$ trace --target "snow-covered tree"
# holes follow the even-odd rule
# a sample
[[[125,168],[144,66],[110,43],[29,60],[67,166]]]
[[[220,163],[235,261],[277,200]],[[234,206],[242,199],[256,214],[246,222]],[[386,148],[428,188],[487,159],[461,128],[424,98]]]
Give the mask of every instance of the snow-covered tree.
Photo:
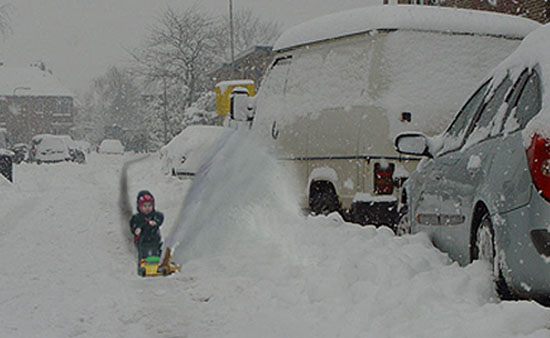
[[[140,129],[143,118],[140,108],[141,93],[136,84],[134,76],[131,72],[126,69],[122,69],[115,67],[111,67],[104,75],[93,80],[92,86],[85,96],[82,112],[82,120],[93,126],[94,140],[98,141],[105,137],[111,137],[124,138],[124,131]]]
[[[144,46],[131,52],[132,57],[136,61],[138,70],[143,74],[148,83],[155,82],[159,83],[167,81],[185,89],[183,95],[185,107],[190,106],[205,88],[205,73],[212,66],[213,58],[217,51],[217,37],[219,33],[214,18],[199,11],[195,6],[180,12],[169,8],[162,16],[145,41]]]

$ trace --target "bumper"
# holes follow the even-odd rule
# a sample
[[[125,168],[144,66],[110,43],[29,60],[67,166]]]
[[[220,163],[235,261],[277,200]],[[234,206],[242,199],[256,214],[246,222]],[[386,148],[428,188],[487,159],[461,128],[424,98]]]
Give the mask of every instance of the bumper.
[[[357,201],[352,203],[350,211],[351,219],[354,222],[363,225],[367,225],[371,224],[376,225],[386,225],[395,230],[399,219],[399,215],[397,201],[385,201],[383,202],[379,201],[373,202]]]
[[[504,259],[502,270],[508,286],[521,295],[532,297],[550,297],[550,232],[550,202],[545,200],[532,188],[530,203],[525,206],[499,216],[503,219],[495,223],[498,228],[497,234],[498,252]]]

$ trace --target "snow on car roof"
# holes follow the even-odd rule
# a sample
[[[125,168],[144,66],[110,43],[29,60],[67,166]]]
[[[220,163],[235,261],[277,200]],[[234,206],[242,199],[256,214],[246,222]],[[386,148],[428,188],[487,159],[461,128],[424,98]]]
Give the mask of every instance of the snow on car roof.
[[[317,18],[295,26],[284,32],[275,44],[273,50],[279,51],[315,42],[344,37],[350,35],[363,33],[378,29],[402,29],[449,32],[457,33],[506,36],[512,38],[522,38],[541,25],[536,22],[526,18],[492,12],[462,9],[427,6],[393,5],[373,6],[345,11]]]
[[[521,43],[519,47],[493,70],[487,78],[492,78],[494,82],[498,83],[509,74],[512,79],[518,78],[522,71],[527,68],[531,69],[537,66],[541,77],[543,98],[542,99],[542,109],[527,125],[523,132],[524,145],[528,146],[534,132],[538,132],[543,136],[550,139],[550,90],[548,90],[550,83],[550,24],[546,24],[528,35]]]
[[[67,96],[72,97],[75,95],[68,89],[53,75],[36,67],[13,67],[2,65],[0,68],[0,95],[11,96],[11,95],[30,96]]]

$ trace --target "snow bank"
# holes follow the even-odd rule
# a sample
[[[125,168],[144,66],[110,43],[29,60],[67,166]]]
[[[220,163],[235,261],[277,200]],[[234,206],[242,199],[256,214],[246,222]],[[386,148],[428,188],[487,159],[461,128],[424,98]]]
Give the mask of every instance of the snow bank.
[[[332,39],[379,29],[404,29],[488,35],[504,36],[522,38],[541,25],[532,20],[515,16],[491,12],[441,7],[425,6],[405,6],[373,6],[346,11],[321,17],[298,25],[284,32],[273,47],[274,51],[278,51],[314,42]]]
[[[460,267],[434,248],[426,235],[395,237],[388,228],[361,227],[346,223],[335,213],[326,217],[302,217],[294,206],[294,192],[284,184],[286,174],[271,166],[272,161],[251,141],[233,132],[206,163],[214,164],[191,189],[189,182],[165,176],[156,157],[152,156],[130,167],[130,196],[133,201],[138,191],[148,189],[155,195],[157,207],[167,216],[161,232],[169,234],[186,192],[200,199],[186,201],[187,221],[197,221],[186,233],[193,250],[185,250],[183,271],[168,278],[140,278],[136,272],[135,257],[127,252],[118,229],[118,176],[122,163],[135,155],[113,156],[91,153],[85,166],[66,162],[52,165],[21,164],[15,168],[15,191],[0,204],[0,254],[9,265],[9,273],[0,274],[0,284],[10,287],[0,288],[0,337],[134,337],[138,338],[185,337],[320,337],[419,337],[547,338],[549,334],[550,311],[532,302],[498,302],[491,288],[489,268],[481,263]]]

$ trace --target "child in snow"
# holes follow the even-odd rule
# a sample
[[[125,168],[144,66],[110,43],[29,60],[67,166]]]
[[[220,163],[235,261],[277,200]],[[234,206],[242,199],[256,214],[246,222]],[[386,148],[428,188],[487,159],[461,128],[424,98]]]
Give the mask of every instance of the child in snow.
[[[138,193],[137,200],[137,207],[138,213],[132,216],[130,223],[131,230],[135,237],[134,240],[138,250],[138,264],[141,259],[151,256],[160,256],[161,252],[162,241],[159,227],[163,224],[164,216],[161,212],[155,210],[154,199],[153,195],[148,191],[145,190]]]

